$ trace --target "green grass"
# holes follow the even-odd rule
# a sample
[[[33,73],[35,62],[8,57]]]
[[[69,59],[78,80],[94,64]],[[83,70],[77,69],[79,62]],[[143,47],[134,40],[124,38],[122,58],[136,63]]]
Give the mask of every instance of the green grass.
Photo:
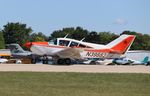
[[[128,74],[102,73],[49,73],[21,72],[0,72],[0,96],[150,96],[150,74]]]

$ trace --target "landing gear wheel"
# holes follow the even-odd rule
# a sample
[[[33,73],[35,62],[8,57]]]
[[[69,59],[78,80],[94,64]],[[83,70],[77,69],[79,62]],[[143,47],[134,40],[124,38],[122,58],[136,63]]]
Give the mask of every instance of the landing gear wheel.
[[[63,59],[59,59],[57,60],[57,64],[64,65],[70,65],[71,63],[71,59],[67,58]]]
[[[32,55],[31,56],[31,62],[32,64],[36,64],[37,59],[36,56]]]
[[[91,61],[90,64],[92,65],[96,65],[96,61]]]
[[[146,66],[150,65],[150,61],[148,62],[147,62]]]
[[[57,64],[59,64],[63,65],[64,64],[64,60],[62,59],[58,59]]]
[[[31,61],[32,64],[36,64],[37,58],[32,58]]]
[[[48,59],[47,55],[44,55],[43,58],[43,64],[48,64]]]
[[[65,62],[68,66],[69,65],[71,64],[71,59],[67,58],[66,57]]]

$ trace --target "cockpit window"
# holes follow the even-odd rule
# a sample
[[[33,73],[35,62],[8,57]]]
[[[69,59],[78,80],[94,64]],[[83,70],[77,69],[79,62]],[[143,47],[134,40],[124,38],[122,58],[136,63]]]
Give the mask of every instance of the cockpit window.
[[[59,45],[64,46],[68,46],[68,45],[70,41],[64,40],[59,40]]]
[[[70,47],[74,47],[83,48],[92,48],[87,46],[86,46],[82,44],[75,42],[72,41],[70,45]]]

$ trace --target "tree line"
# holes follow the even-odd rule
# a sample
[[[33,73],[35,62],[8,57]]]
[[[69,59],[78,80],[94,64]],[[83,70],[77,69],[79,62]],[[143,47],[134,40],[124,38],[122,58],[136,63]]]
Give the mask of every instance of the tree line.
[[[64,28],[60,30],[56,30],[51,33],[52,34],[45,35],[41,32],[33,32],[32,28],[26,26],[28,25],[17,22],[15,23],[12,22],[8,22],[7,24],[2,27],[4,28],[0,30],[0,49],[5,48],[5,44],[17,43],[19,44],[23,47],[26,42],[46,41],[48,41],[52,39],[60,37],[64,37],[65,35],[69,34],[68,37],[69,38],[80,40],[82,40],[84,37],[84,41],[93,43],[102,44],[106,44],[117,38],[121,35],[123,34],[136,35],[136,38],[131,47],[132,50],[150,50],[150,35],[146,34],[144,34],[132,31],[125,31],[120,34],[116,34],[111,32],[103,32],[89,31],[86,29],[81,28],[83,27],[72,27]]]

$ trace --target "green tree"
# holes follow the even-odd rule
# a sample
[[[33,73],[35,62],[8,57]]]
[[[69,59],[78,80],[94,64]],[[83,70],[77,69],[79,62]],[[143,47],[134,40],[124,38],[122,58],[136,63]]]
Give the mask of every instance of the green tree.
[[[132,45],[131,48],[131,50],[150,50],[150,35],[146,34],[139,33],[132,31],[125,31],[122,33],[120,34],[124,34],[135,35],[136,36],[135,40]]]
[[[98,33],[94,31],[90,32],[85,40],[85,41],[93,43],[99,43],[100,38],[99,37]]]
[[[51,35],[51,38],[57,38],[66,36],[68,34],[70,35],[67,37],[70,37],[75,30],[73,27],[69,27],[71,28],[63,28],[62,30],[58,30],[54,31]]]
[[[16,23],[8,23],[2,27],[4,27],[4,29],[2,31],[4,35],[5,41],[6,44],[15,43],[17,43],[21,45],[24,45],[24,43],[29,41],[29,37],[32,31],[33,30],[29,27],[28,29],[27,26],[28,25],[24,24],[18,22]]]
[[[41,32],[37,33],[35,33],[31,34],[30,39],[31,42],[42,41],[48,41],[48,37],[46,36]]]
[[[3,34],[0,30],[0,49],[4,49],[5,48],[5,44]]]
[[[99,35],[99,39],[100,39],[99,43],[102,44],[108,44],[109,43],[118,37],[119,36],[113,33],[107,32],[100,32]]]
[[[139,37],[142,43],[141,45],[144,51],[145,50],[150,50],[150,36],[147,34],[142,35],[141,37]]]
[[[88,31],[80,27],[76,27],[76,28],[71,27],[69,28],[64,28],[61,30],[57,30],[52,33],[50,38],[57,38],[67,36],[65,35],[69,34],[68,37],[71,38],[75,39],[80,40],[85,37],[87,36],[88,32]]]
[[[88,33],[89,32],[81,27],[76,27],[76,28],[71,36],[73,39],[81,40],[82,39],[86,37],[87,37]]]

